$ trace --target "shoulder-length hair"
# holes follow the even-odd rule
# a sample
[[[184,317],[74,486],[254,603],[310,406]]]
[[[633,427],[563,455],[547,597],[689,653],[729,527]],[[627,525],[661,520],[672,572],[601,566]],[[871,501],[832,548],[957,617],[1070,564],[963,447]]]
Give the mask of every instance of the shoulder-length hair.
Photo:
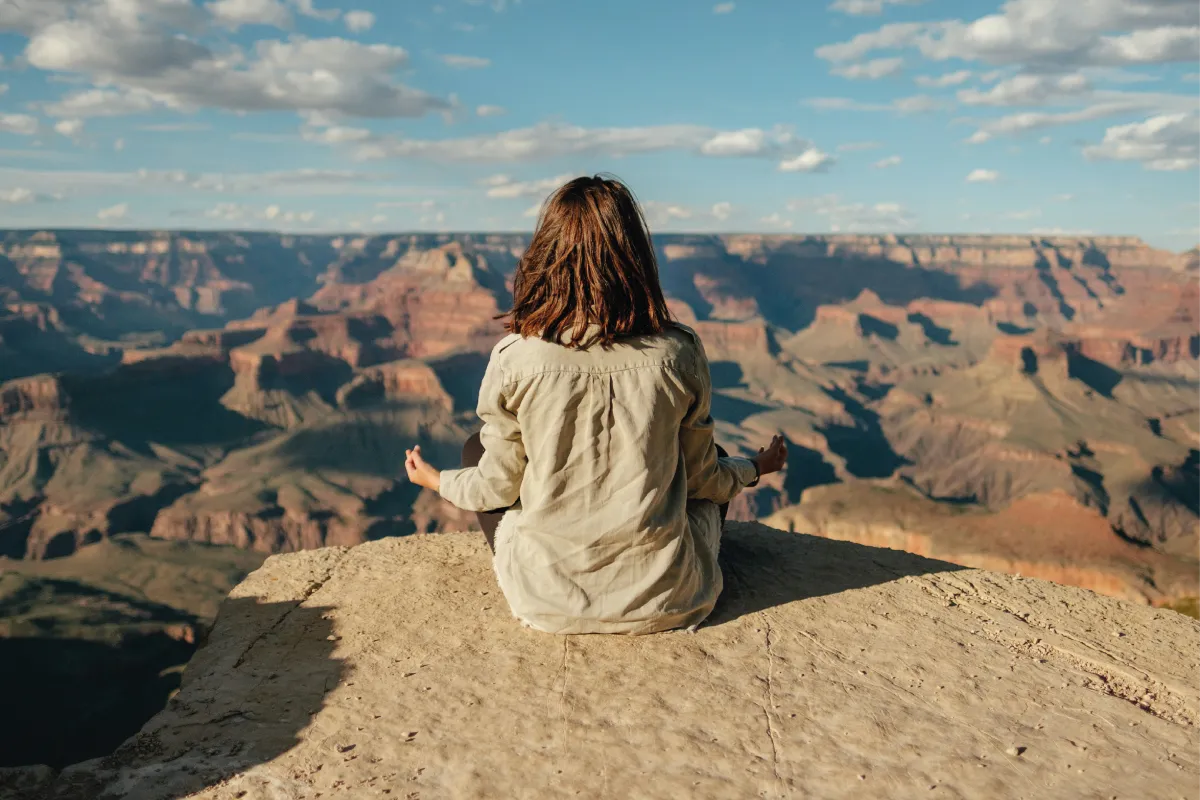
[[[660,283],[656,259],[646,222],[631,191],[615,177],[599,175],[574,179],[555,191],[543,205],[531,243],[519,262],[514,279],[512,308],[507,314],[506,330],[525,336],[538,337],[582,350],[595,344],[607,347],[620,337],[661,333],[671,320]]]

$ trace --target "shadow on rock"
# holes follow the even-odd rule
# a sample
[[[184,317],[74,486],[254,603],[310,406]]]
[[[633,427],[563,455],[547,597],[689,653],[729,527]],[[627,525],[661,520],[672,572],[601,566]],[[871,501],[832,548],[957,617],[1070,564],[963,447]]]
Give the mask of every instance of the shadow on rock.
[[[719,625],[747,615],[797,601],[885,583],[908,576],[963,570],[962,566],[901,551],[783,531],[756,524],[729,524],[721,544],[720,561],[726,585],[705,626]]]
[[[263,603],[254,598],[227,599],[217,620],[210,644],[199,648],[182,677],[182,687],[163,710],[109,756],[77,764],[26,788],[17,788],[23,779],[27,784],[39,774],[34,769],[22,775],[0,773],[0,797],[33,800],[176,800],[220,783],[231,776],[275,759],[300,743],[300,735],[323,705],[325,696],[343,679],[343,663],[332,655],[336,642],[327,607],[304,607],[295,602]]]

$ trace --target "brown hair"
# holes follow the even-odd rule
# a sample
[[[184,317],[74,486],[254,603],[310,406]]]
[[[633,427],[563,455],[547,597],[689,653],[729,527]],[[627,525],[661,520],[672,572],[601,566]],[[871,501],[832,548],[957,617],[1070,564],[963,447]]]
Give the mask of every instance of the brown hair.
[[[617,337],[661,333],[671,320],[660,284],[656,259],[645,220],[631,191],[615,177],[599,175],[573,179],[553,193],[543,206],[532,240],[515,271],[512,308],[507,314],[506,330],[526,336],[534,336],[582,349],[598,343],[605,348],[613,343]],[[589,324],[597,325],[599,330],[585,339]]]

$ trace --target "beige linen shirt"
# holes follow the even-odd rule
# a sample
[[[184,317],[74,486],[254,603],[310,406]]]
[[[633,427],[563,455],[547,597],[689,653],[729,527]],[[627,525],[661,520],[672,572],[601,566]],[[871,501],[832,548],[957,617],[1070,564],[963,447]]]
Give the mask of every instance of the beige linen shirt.
[[[709,363],[697,334],[683,325],[672,325],[664,334],[624,339],[606,350],[596,345],[582,351],[539,339],[508,335],[494,347],[481,387],[477,412],[483,424],[480,434],[485,452],[476,467],[441,471],[440,495],[458,507],[472,512],[508,508],[496,532],[494,567],[500,586],[515,616],[531,627],[551,633],[648,633],[697,624],[710,613],[723,586],[717,559],[721,531],[717,505],[729,501],[757,475],[749,458],[718,457],[714,443]]]

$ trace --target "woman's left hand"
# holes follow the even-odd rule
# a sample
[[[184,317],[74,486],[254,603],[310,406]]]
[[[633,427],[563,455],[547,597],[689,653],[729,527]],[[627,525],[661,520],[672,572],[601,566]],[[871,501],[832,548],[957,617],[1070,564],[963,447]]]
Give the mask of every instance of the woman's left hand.
[[[436,492],[440,490],[440,471],[424,460],[421,454],[419,444],[411,449],[406,449],[406,456],[405,467],[409,480],[413,483]]]

